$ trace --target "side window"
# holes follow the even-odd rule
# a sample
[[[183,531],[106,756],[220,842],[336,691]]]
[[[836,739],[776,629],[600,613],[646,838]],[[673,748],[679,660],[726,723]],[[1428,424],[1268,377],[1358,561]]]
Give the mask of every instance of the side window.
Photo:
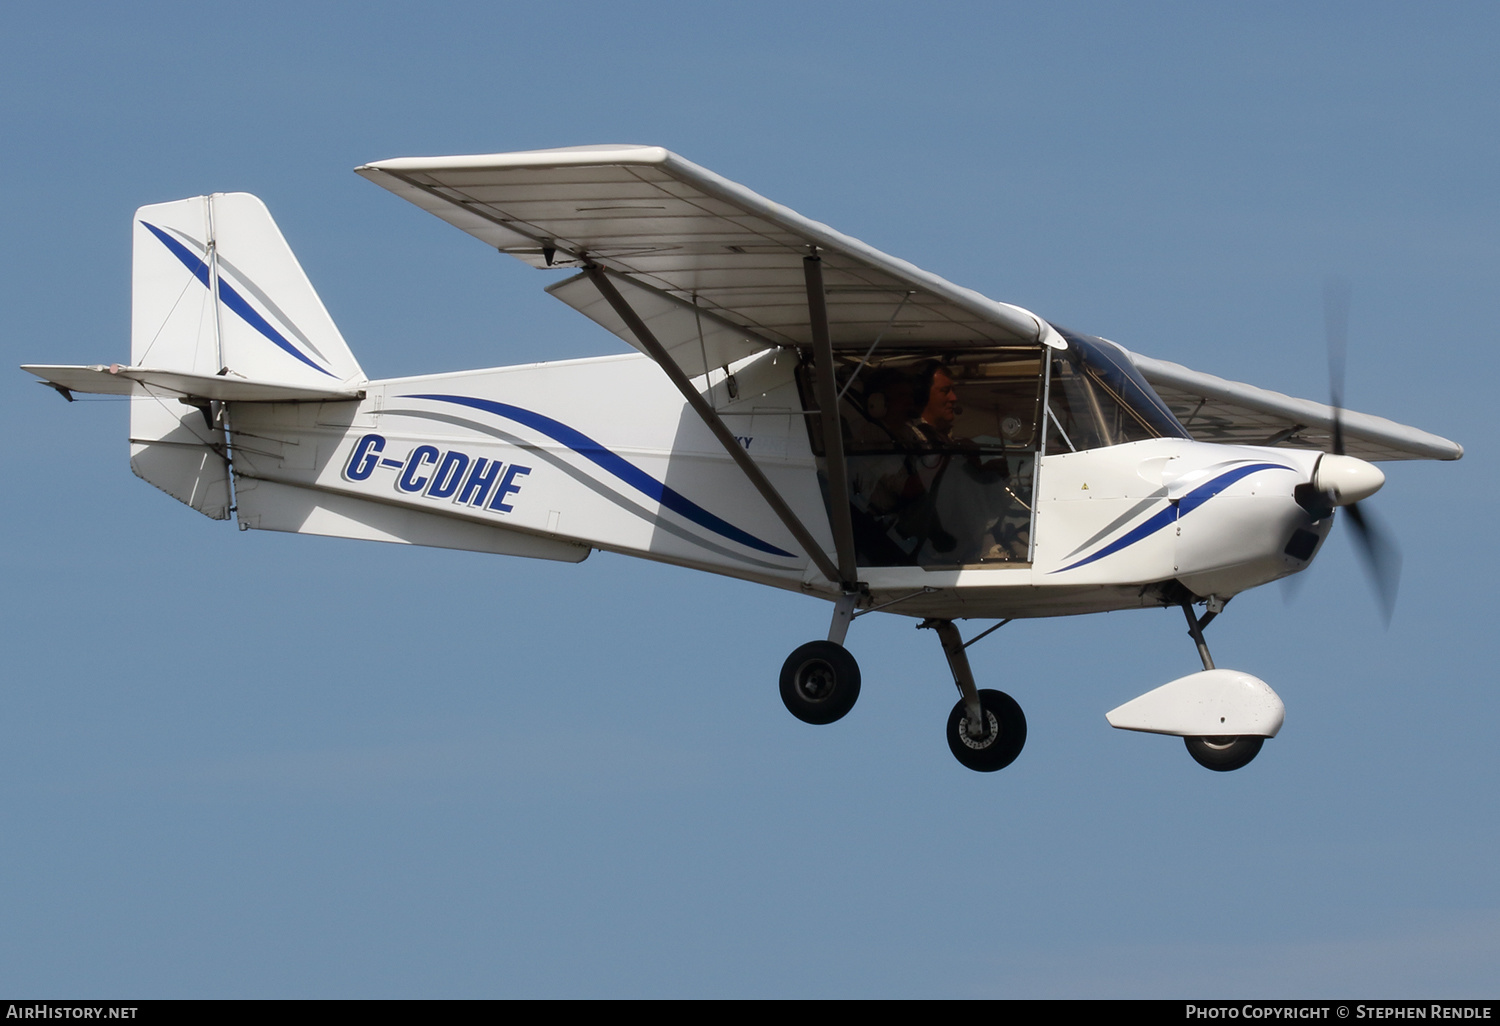
[[[891,351],[865,363],[853,357],[840,361],[836,370],[857,561],[860,565],[945,567],[1020,564],[1029,559],[1034,468],[1040,437],[1044,359],[1040,346],[952,350]],[[805,364],[798,373],[805,403],[813,409],[815,369]],[[808,418],[814,452],[821,456],[821,425]]]

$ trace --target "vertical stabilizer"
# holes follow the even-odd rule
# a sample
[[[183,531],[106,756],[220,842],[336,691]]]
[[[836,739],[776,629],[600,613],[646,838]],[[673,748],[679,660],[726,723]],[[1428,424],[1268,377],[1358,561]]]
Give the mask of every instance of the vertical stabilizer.
[[[197,197],[138,209],[134,222],[131,362],[134,367],[320,388],[356,385],[367,380],[263,203],[252,195],[237,193]],[[225,432],[225,411],[220,403],[186,404],[177,394],[148,389],[149,395],[131,400],[131,464],[136,474],[213,519],[227,519],[232,504]]]
[[[137,211],[134,231],[132,365],[214,375],[225,372],[249,379],[325,387],[362,382],[366,378],[263,203],[252,195],[234,192],[144,207]]]

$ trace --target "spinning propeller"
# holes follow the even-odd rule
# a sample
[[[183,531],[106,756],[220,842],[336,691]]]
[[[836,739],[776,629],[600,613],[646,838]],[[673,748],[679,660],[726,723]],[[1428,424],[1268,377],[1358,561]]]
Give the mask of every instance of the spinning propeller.
[[[1376,492],[1384,483],[1384,474],[1369,462],[1345,455],[1343,428],[1343,391],[1350,293],[1348,282],[1330,278],[1325,285],[1325,322],[1329,364],[1330,402],[1333,411],[1332,452],[1321,455],[1309,483],[1298,488],[1298,500],[1313,513],[1331,513],[1334,507],[1344,507],[1354,527],[1356,547],[1370,577],[1388,626],[1393,613],[1402,560],[1398,546],[1358,503]]]

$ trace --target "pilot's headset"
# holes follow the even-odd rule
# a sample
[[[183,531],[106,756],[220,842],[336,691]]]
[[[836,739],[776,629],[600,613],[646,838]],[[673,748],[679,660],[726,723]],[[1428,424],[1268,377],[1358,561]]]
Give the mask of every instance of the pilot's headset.
[[[957,375],[954,369],[938,359],[931,359],[923,362],[918,368],[916,376],[914,380],[915,396],[919,410],[925,407],[930,397],[934,379],[938,371],[943,371],[957,382]]]

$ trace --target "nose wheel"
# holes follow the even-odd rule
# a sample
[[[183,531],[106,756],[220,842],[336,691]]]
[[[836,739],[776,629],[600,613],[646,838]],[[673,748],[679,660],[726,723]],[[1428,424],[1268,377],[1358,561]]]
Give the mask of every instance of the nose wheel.
[[[1239,769],[1250,763],[1260,753],[1265,737],[1251,735],[1229,736],[1187,735],[1184,740],[1188,753],[1201,766],[1217,772],[1227,772]],[[1223,603],[1216,606],[1211,601],[1208,612],[1201,618],[1194,614],[1191,602],[1184,602],[1182,606],[1189,626],[1189,633],[1198,649],[1205,671],[1216,669],[1203,634],[1203,627],[1216,616]]]
[[[1185,736],[1184,740],[1189,753],[1194,760],[1207,769],[1223,772],[1237,770],[1252,761],[1260,751],[1265,739],[1259,736]]]

